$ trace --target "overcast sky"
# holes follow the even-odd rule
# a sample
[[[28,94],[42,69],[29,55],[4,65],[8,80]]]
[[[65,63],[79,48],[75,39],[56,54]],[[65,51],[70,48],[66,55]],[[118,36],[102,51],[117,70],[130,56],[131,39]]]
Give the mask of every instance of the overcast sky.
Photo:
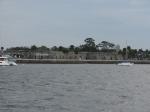
[[[34,44],[38,46],[45,45],[49,47],[62,45],[65,46],[69,46],[70,44],[79,45],[83,43],[85,38],[90,37],[94,38],[97,44],[98,43],[104,40],[112,42],[116,44],[120,44],[124,48],[126,42],[134,48],[141,48],[146,49],[146,48],[150,49],[150,0],[0,0],[0,44],[5,47],[20,46],[30,46]]]

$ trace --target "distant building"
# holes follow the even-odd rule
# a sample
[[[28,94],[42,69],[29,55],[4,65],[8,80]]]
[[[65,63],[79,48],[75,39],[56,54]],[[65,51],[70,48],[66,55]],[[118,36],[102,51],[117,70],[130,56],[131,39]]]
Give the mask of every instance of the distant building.
[[[6,53],[12,56],[17,58],[28,59],[70,59],[85,60],[118,60],[123,59],[121,55],[118,55],[118,53],[114,51],[106,52],[80,52],[76,53],[72,52],[64,53],[60,51],[55,51],[39,52],[23,51],[10,51]]]

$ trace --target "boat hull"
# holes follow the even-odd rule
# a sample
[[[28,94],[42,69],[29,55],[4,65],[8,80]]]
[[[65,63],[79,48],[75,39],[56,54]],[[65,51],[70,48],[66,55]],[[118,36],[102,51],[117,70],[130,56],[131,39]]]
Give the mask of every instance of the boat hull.
[[[117,65],[122,66],[131,66],[135,63],[125,62],[127,63],[122,62],[124,63],[120,63]]]
[[[18,65],[14,62],[7,62],[3,61],[5,62],[0,62],[0,66],[16,66]]]

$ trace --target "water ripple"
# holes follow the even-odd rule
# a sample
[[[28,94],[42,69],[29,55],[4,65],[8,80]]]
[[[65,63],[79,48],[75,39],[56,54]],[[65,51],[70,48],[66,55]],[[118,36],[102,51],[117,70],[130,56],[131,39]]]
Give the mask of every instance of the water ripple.
[[[15,67],[0,67],[1,74],[0,75],[0,112],[149,112],[150,108],[149,106],[150,102],[149,98],[150,90],[150,71],[149,66],[145,65],[135,65],[132,67],[119,67],[115,65],[90,65],[86,64],[82,65],[46,65],[39,64],[35,65],[29,64],[23,66],[19,65]]]

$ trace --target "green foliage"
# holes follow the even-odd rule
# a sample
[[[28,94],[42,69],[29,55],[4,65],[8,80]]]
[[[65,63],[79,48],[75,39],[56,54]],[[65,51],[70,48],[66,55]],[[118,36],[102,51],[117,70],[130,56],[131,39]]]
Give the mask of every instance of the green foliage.
[[[5,51],[16,51],[17,52],[22,51],[26,52],[30,51],[30,48],[26,47],[11,47],[13,48],[9,48]]]
[[[50,50],[49,48],[45,46],[42,46],[38,48],[38,51],[42,52],[46,52]]]
[[[54,46],[50,49],[53,51],[58,51],[58,47],[56,46]]]
[[[62,52],[67,54],[69,51],[69,49],[68,48],[64,48],[62,51]]]
[[[105,48],[105,50],[110,49],[111,49],[116,45],[114,44],[106,41],[102,41],[102,42],[98,44],[98,48],[99,47],[104,50]]]
[[[62,51],[64,53],[68,53],[69,51],[69,49],[62,46],[59,46],[58,49],[58,51]]]
[[[4,50],[4,47],[1,47],[1,50]]]
[[[81,50],[80,49],[79,47],[75,47],[74,51],[76,55],[77,54],[79,54],[77,53]]]
[[[75,50],[75,46],[74,45],[70,45],[69,47],[69,51],[74,51]]]
[[[95,40],[92,38],[87,38],[84,40],[85,44],[84,44],[79,47],[80,49],[80,51],[92,52],[96,52],[98,50],[96,44],[95,45]]]
[[[35,51],[39,48],[35,45],[32,45],[30,49],[32,50],[30,51]]]

